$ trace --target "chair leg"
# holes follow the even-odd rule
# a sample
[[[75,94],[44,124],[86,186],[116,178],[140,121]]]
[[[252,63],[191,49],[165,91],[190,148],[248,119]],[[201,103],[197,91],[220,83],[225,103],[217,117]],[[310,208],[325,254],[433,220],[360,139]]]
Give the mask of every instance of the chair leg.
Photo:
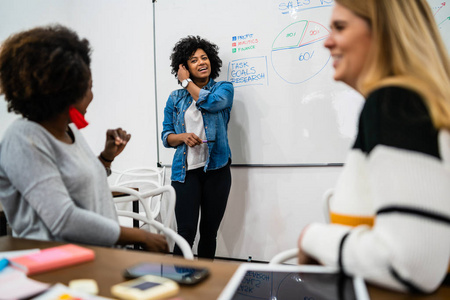
[[[3,211],[0,211],[0,236],[4,236],[7,235],[7,222],[6,217]]]
[[[139,202],[137,201],[133,201],[132,206],[133,213],[134,212],[139,214]],[[135,228],[139,228],[139,220],[133,219],[133,227]],[[134,244],[134,248],[135,250],[139,250],[140,248],[141,247],[137,244]]]

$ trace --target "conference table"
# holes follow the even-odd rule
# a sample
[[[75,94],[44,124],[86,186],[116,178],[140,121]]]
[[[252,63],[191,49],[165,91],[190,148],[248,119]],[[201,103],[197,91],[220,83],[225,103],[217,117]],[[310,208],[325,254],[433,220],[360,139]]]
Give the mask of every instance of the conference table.
[[[62,283],[66,285],[73,279],[95,279],[98,285],[100,296],[114,298],[109,291],[112,285],[125,281],[122,275],[123,270],[135,264],[143,262],[174,263],[188,266],[205,267],[210,270],[210,276],[199,284],[192,286],[181,286],[177,299],[188,300],[200,300],[216,299],[239,266],[239,262],[222,260],[196,259],[192,261],[166,254],[157,254],[140,251],[81,245],[94,250],[96,258],[92,261],[31,276],[29,278],[48,283]],[[430,295],[410,295],[394,292],[368,285],[369,294],[371,299],[416,300],[439,300],[450,299],[450,286],[443,286],[436,292]],[[42,249],[64,244],[57,242],[39,241],[14,238],[10,236],[1,236],[0,241],[0,251],[8,251],[38,248]]]

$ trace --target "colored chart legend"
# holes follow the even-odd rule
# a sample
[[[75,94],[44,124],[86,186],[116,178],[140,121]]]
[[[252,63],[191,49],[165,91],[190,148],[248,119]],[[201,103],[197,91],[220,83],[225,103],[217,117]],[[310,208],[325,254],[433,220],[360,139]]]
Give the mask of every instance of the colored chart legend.
[[[233,36],[232,39],[232,53],[236,53],[247,52],[250,50],[252,50],[256,49],[257,45],[258,45],[259,41],[255,36],[254,38],[254,34],[244,34],[246,35],[241,35]]]

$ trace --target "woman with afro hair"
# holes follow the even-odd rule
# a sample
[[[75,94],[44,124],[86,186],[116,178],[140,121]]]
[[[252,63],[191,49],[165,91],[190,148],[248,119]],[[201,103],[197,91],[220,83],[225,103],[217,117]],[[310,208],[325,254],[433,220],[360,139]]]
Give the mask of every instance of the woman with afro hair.
[[[91,47],[86,39],[80,39],[74,31],[59,25],[38,27],[12,35],[2,45],[0,52],[0,89],[8,104],[8,110],[24,116],[11,124],[3,137],[0,147],[0,200],[15,237],[42,240],[53,240],[102,246],[137,244],[150,251],[169,252],[165,237],[139,229],[120,226],[107,180],[107,173],[114,158],[122,152],[131,136],[120,128],[106,131],[105,149],[96,157],[78,129],[88,125],[83,116],[93,99],[90,60]]]
[[[196,235],[199,216],[201,210],[200,224],[199,228],[200,238],[198,246],[198,256],[205,258],[214,258],[216,249],[216,242],[217,232],[225,211],[231,184],[231,152],[228,142],[227,129],[233,102],[234,90],[232,83],[223,81],[217,82],[213,81],[219,74],[222,62],[218,55],[218,47],[206,40],[198,36],[187,36],[176,43],[171,56],[171,65],[172,71],[182,88],[171,93],[165,106],[162,139],[164,147],[172,147],[176,149],[173,160],[171,180],[177,196],[175,212],[177,221],[178,233],[186,239],[192,247]],[[181,255],[180,249],[175,247],[174,254]]]

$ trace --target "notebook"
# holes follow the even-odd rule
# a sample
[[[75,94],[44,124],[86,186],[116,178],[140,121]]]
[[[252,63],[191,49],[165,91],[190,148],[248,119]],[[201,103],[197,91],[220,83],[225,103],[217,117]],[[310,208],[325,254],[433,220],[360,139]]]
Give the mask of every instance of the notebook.
[[[94,251],[90,249],[72,244],[67,244],[42,250],[36,253],[29,254],[9,259],[12,266],[22,270],[28,275],[31,275],[55,269],[77,264],[93,260],[95,257]]]
[[[230,280],[217,300],[243,300],[266,299],[288,300],[309,299],[327,299],[334,300],[338,299],[347,300],[370,300],[364,281],[360,278],[352,278],[341,275],[337,270],[322,266],[276,265],[247,263],[241,265]]]

